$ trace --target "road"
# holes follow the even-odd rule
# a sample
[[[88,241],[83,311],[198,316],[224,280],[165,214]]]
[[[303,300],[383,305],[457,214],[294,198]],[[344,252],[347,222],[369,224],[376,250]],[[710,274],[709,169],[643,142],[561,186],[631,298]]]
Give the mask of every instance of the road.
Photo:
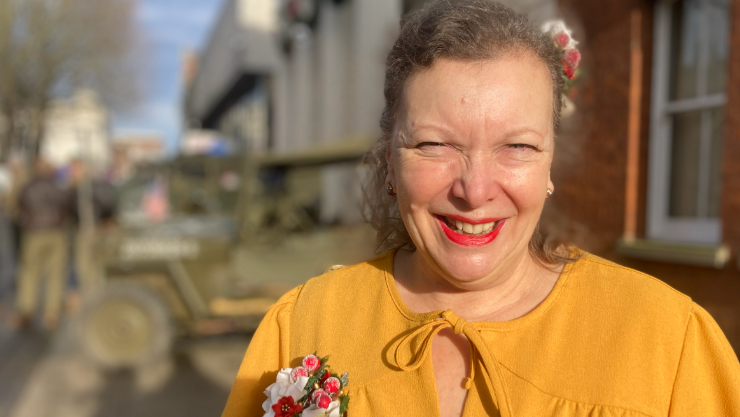
[[[176,344],[171,358],[136,371],[102,371],[87,361],[75,347],[73,326],[69,322],[51,336],[33,332],[22,334],[14,333],[0,325],[0,417],[163,417],[218,416],[223,408],[232,382],[249,341],[246,336],[234,336],[193,340],[181,340]]]

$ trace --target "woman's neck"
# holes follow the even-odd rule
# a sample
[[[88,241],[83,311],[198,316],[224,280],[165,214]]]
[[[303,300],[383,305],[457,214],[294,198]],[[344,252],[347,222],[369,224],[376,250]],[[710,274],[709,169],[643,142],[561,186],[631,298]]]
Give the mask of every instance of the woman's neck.
[[[504,321],[511,320],[524,316],[538,306],[551,292],[563,268],[561,267],[553,271],[540,265],[529,256],[522,257],[520,261],[498,271],[486,279],[485,284],[470,286],[475,289],[460,289],[443,276],[435,271],[417,251],[400,250],[395,253],[394,266],[394,275],[401,298],[412,310],[421,313],[440,310],[452,309],[458,315],[470,321]]]

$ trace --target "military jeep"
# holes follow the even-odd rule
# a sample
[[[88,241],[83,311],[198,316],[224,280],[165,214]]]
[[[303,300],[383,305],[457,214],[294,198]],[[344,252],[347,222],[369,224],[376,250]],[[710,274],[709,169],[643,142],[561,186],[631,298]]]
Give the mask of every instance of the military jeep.
[[[351,224],[329,224],[321,218],[321,195],[325,192],[326,172],[335,168],[344,178],[355,174],[369,142],[358,141],[291,155],[260,155],[248,157],[180,157],[173,161],[140,169],[136,176],[119,188],[119,213],[117,229],[99,235],[96,252],[103,283],[100,289],[86,295],[79,321],[80,342],[84,350],[99,364],[110,367],[139,366],[166,355],[176,337],[196,337],[254,330],[265,313],[283,293],[335,264],[356,263],[372,255],[374,238],[369,227],[358,222]],[[151,219],[167,211],[167,218]]]

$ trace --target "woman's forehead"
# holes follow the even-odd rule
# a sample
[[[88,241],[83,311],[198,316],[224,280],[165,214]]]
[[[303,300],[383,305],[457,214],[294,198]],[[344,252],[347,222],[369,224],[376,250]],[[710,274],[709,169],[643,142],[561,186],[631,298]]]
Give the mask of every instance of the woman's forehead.
[[[399,121],[403,129],[409,133],[430,126],[451,130],[468,129],[534,129],[545,135],[552,127],[552,83],[546,67],[531,54],[505,54],[495,60],[475,61],[463,61],[440,59],[429,69],[415,75],[407,86]]]

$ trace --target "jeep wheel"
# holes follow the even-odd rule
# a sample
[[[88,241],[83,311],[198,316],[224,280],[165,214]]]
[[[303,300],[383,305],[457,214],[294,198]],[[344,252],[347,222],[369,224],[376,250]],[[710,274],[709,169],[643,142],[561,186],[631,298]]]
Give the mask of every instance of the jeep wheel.
[[[80,320],[80,342],[84,351],[103,367],[133,367],[150,363],[167,354],[171,346],[173,335],[167,308],[159,298],[146,288],[130,284],[110,284],[84,304]]]

